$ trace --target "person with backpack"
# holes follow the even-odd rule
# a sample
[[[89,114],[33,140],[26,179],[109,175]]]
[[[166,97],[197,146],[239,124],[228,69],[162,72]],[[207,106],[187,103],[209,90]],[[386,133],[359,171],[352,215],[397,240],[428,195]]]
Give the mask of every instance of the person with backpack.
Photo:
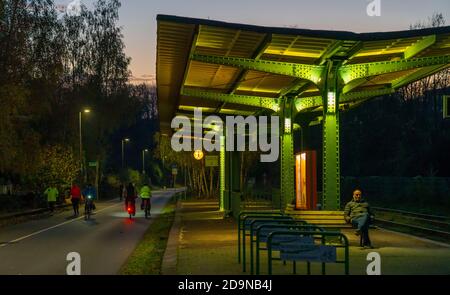
[[[140,190],[139,194],[141,198],[142,201],[141,206],[141,210],[144,210],[145,208],[145,214],[146,218],[150,216],[151,204],[151,191],[150,186],[146,183],[145,183]]]

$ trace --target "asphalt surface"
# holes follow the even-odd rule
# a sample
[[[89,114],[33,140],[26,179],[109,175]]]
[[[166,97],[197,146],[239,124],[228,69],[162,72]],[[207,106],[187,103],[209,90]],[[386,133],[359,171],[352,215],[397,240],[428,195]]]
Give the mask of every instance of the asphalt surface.
[[[97,208],[90,221],[85,221],[83,215],[77,218],[71,217],[72,211],[67,211],[56,213],[52,216],[15,225],[10,226],[0,229],[0,275],[65,275],[70,261],[65,260],[70,252],[76,252],[80,254],[81,260],[81,275],[117,274],[120,268],[132,252],[139,241],[152,222],[153,218],[159,214],[175,191],[169,190],[166,191],[153,191],[151,218],[146,220],[143,213],[140,209],[140,199],[136,203],[136,216],[130,221],[122,203],[117,199],[112,201],[96,203]],[[80,215],[85,209],[80,205]]]

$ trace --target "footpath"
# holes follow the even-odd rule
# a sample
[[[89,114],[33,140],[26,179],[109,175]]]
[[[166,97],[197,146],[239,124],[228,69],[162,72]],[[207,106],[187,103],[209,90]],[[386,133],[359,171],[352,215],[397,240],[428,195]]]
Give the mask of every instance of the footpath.
[[[217,202],[205,201],[180,201],[176,211],[175,221],[171,230],[162,268],[163,274],[197,275],[226,275],[247,274],[242,272],[242,265],[237,262],[237,222],[232,218],[223,218],[223,213],[218,210]],[[450,245],[440,243],[395,232],[379,229],[371,229],[371,239],[375,248],[363,250],[359,247],[359,239],[350,228],[341,230],[348,238],[350,242],[350,274],[364,275],[368,264],[367,255],[371,252],[378,252],[381,257],[381,273],[387,275],[428,275],[435,274],[450,275]],[[274,263],[273,274],[292,274],[292,263],[284,264],[278,261]],[[327,264],[327,274],[343,274],[343,265],[333,264]],[[297,263],[297,274],[306,274],[306,263]],[[267,271],[266,255],[262,255],[261,268],[264,275]],[[320,274],[320,264],[316,263],[312,265],[312,274]]]

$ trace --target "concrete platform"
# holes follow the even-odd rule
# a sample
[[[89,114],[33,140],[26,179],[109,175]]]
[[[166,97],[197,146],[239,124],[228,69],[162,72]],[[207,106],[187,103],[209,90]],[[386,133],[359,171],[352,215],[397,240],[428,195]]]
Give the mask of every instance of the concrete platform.
[[[171,258],[163,260],[163,268],[169,270],[164,274],[205,274],[224,275],[243,274],[242,267],[237,261],[237,222],[231,218],[223,219],[216,202],[200,201],[184,201],[178,207],[176,220],[168,242],[173,246],[166,251],[166,256]],[[381,273],[392,275],[409,275],[450,274],[450,245],[444,244],[389,231],[380,229],[371,230],[371,239],[375,249],[367,249],[363,250],[358,246],[359,238],[355,235],[353,230],[345,229],[341,231],[350,239],[350,274],[364,275],[369,261],[365,260],[370,252],[378,252],[381,257]],[[276,260],[273,271],[274,274],[292,274],[292,262],[285,265]],[[343,274],[343,264],[327,264],[327,274]],[[306,263],[297,263],[297,274],[306,274]],[[267,273],[267,264],[263,255],[261,266],[262,274]],[[320,264],[313,264],[312,274],[320,274]]]

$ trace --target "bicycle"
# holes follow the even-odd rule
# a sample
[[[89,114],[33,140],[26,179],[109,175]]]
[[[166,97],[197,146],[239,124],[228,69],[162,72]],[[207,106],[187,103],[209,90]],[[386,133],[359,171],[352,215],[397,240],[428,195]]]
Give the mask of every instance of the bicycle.
[[[89,220],[91,215],[92,215],[92,209],[93,200],[91,195],[88,195],[85,202],[85,220]]]
[[[142,206],[145,211],[145,217],[146,219],[150,217],[151,215],[150,211],[151,209],[151,203],[150,198],[146,198],[148,199],[142,199],[143,204],[142,205]]]

